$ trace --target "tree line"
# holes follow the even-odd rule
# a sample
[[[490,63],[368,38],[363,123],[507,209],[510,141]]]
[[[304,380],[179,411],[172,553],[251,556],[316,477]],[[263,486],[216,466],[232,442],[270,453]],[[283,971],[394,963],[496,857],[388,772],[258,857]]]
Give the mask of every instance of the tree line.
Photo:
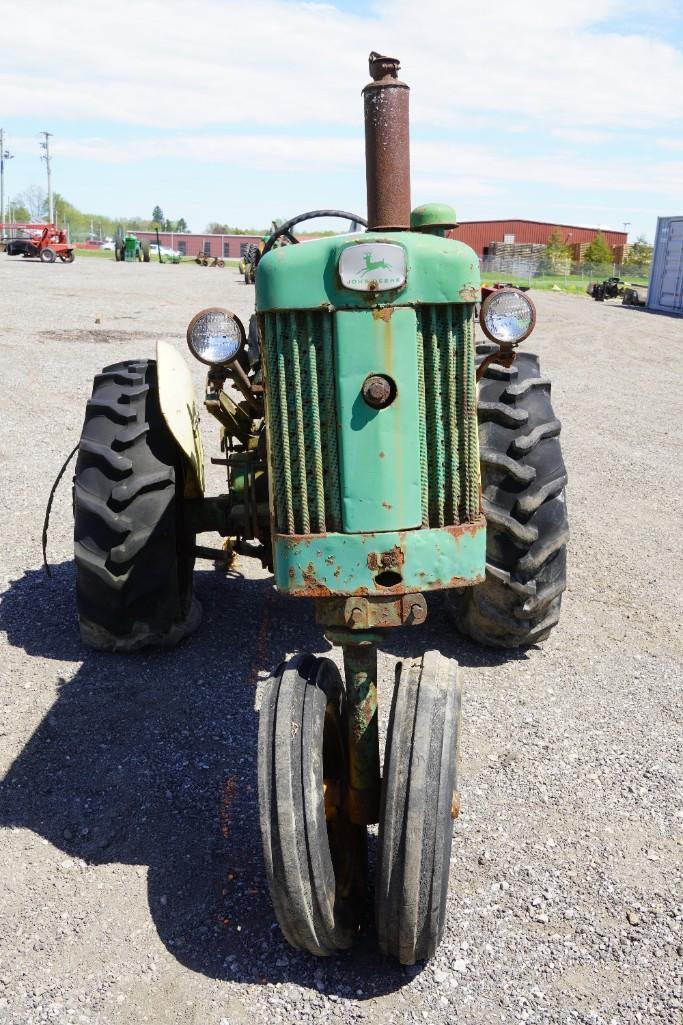
[[[185,218],[181,217],[176,220],[166,217],[160,205],[154,207],[151,218],[136,216],[117,218],[82,211],[59,193],[54,193],[53,199],[56,223],[61,227],[68,226],[72,239],[77,240],[85,239],[92,232],[96,237],[115,236],[118,232],[127,230],[144,231],[187,232],[191,230]],[[32,185],[10,199],[8,206],[13,221],[19,223],[40,223],[48,218],[48,200],[46,191],[37,185]],[[212,221],[205,229],[206,233],[225,234],[263,234],[265,229],[243,229]]]
[[[81,211],[60,194],[54,193],[55,220],[60,227],[67,225],[73,240],[85,239],[92,232],[97,236],[114,236],[122,230],[144,231],[187,232],[191,230],[183,216],[175,220],[167,218],[159,205],[155,205],[150,219],[138,217],[113,218]],[[47,194],[40,186],[32,185],[10,200],[12,220],[16,222],[39,222],[45,220],[48,214]],[[572,262],[570,247],[557,228],[549,237],[544,256],[545,269],[550,272],[560,272]],[[622,266],[641,273],[651,264],[653,248],[641,234],[631,245]],[[586,264],[605,265],[615,262],[613,253],[601,231],[586,248],[581,261]],[[261,235],[268,233],[264,228],[242,228],[219,222],[209,222],[204,231],[210,234]],[[329,235],[334,233],[327,231],[315,234]]]
[[[556,271],[561,273],[572,261],[570,246],[565,242],[560,231],[556,229],[549,237],[544,256],[545,269],[551,272]],[[632,270],[641,272],[649,266],[652,260],[653,248],[644,235],[640,235],[630,246],[621,266]],[[614,255],[602,232],[598,232],[595,237],[587,246],[579,262],[591,265],[607,265],[615,262]]]

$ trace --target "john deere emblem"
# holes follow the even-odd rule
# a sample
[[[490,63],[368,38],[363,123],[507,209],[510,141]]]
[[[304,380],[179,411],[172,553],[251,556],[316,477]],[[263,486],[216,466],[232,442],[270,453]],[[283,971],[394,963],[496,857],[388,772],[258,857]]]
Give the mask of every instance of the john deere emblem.
[[[350,245],[342,251],[339,263],[339,273],[342,284],[347,288],[360,291],[381,291],[401,288],[406,282],[406,259],[404,249],[399,245],[387,243],[367,244]]]
[[[383,259],[372,261],[372,252],[365,252],[363,257],[365,265],[359,273],[359,276],[375,270],[382,269],[389,271],[393,268]]]

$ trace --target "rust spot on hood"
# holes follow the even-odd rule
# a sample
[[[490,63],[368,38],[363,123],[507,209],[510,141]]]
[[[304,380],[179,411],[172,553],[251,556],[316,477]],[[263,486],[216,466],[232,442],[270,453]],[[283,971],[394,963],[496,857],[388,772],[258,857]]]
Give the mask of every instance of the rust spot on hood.
[[[372,315],[374,319],[379,320],[381,319],[388,323],[393,315],[394,307],[390,306],[380,307],[372,309]]]

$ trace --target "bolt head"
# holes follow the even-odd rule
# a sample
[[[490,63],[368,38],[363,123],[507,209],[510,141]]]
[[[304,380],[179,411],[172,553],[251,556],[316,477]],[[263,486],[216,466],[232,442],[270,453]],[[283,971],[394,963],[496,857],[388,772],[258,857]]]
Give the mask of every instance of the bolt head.
[[[375,408],[383,408],[391,403],[395,394],[395,389],[390,379],[382,375],[374,374],[368,376],[363,384],[362,393],[364,400],[371,406]]]

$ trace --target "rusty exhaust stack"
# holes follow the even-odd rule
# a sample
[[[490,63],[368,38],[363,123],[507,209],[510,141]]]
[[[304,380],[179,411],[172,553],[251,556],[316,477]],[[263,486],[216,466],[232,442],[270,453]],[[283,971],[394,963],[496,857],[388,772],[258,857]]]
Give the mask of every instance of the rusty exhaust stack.
[[[370,74],[373,80],[363,89],[365,121],[368,230],[409,230],[411,205],[410,198],[409,107],[409,87],[398,79],[399,60],[371,52],[369,59]]]

